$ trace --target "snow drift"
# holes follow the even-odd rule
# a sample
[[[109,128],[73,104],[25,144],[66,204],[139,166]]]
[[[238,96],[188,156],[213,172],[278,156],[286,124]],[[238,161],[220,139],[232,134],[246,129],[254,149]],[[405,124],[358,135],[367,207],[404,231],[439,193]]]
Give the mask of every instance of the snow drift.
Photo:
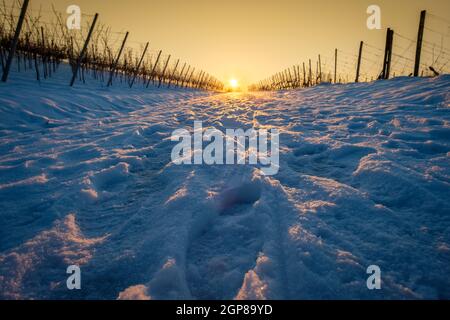
[[[302,299],[361,298],[365,299],[416,298],[450,298],[450,122],[449,101],[450,75],[431,78],[397,78],[389,81],[317,87],[295,91],[214,94],[181,89],[103,88],[93,84],[69,88],[64,78],[55,78],[39,85],[22,72],[0,87],[0,297],[4,299],[24,298],[81,299]],[[276,176],[265,176],[255,167],[244,165],[175,165],[170,162],[172,130],[193,126],[194,119],[223,131],[228,128],[277,128],[280,133],[280,170]],[[82,289],[69,291],[65,286],[67,264],[79,263],[82,273]],[[366,268],[374,263],[382,270],[382,290],[368,290]]]

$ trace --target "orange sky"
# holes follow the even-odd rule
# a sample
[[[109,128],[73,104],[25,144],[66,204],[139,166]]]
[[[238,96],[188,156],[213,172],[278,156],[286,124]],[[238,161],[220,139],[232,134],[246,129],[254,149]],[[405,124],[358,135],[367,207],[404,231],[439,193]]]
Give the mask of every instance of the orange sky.
[[[32,9],[41,6],[46,10],[52,2],[58,10],[64,12],[66,7],[71,4],[78,4],[84,13],[100,13],[100,21],[110,26],[116,31],[130,31],[130,40],[138,42],[149,41],[152,48],[161,49],[193,65],[203,69],[225,82],[232,78],[237,78],[243,85],[262,79],[284,68],[310,58],[315,60],[318,54],[331,57],[335,47],[347,52],[357,52],[359,41],[364,40],[383,49],[386,27],[393,27],[395,31],[412,38],[416,37],[420,9],[426,9],[450,20],[450,0],[314,0],[230,0],[226,1],[206,0],[73,0],[31,0]],[[367,7],[372,4],[380,5],[382,12],[382,30],[368,30],[366,26]]]

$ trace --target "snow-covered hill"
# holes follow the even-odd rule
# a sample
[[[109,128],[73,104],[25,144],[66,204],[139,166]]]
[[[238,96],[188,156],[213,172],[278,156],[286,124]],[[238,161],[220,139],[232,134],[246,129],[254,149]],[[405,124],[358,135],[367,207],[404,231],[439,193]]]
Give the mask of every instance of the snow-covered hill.
[[[398,78],[388,81],[342,85],[324,85],[304,90],[268,93],[233,93],[217,94],[176,89],[144,89],[137,85],[131,90],[125,87],[102,88],[97,84],[68,87],[67,78],[62,75],[39,85],[31,80],[32,74],[15,74],[9,83],[0,85],[0,298],[108,299],[125,298],[264,299],[357,298],[369,299],[408,298],[450,298],[450,75],[431,78]],[[280,132],[280,169],[277,175],[265,176],[251,165],[174,165],[170,160],[172,131],[179,128],[192,128],[194,120],[203,120],[204,129],[211,126],[223,131],[227,128],[277,128]],[[82,289],[70,291],[66,289],[66,267],[72,264],[81,265]],[[381,269],[382,290],[368,290],[366,267],[377,264]],[[227,199],[229,193],[241,194],[240,201]]]

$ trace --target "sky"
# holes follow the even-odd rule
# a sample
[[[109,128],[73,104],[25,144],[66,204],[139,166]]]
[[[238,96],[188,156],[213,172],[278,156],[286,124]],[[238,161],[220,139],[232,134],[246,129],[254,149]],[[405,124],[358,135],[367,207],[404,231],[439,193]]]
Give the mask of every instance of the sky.
[[[80,6],[82,13],[92,14],[97,12],[101,22],[109,26],[116,31],[130,31],[130,40],[136,43],[150,41],[150,48],[162,50],[212,74],[225,83],[234,77],[243,85],[253,83],[285,68],[311,58],[315,61],[319,53],[324,61],[332,59],[334,48],[356,54],[361,39],[380,48],[384,48],[384,41],[387,27],[392,27],[396,31],[407,37],[416,38],[420,10],[424,9],[450,20],[450,0],[444,0],[291,0],[166,0],[162,1],[146,0],[31,0],[31,7],[49,9],[50,3],[54,4],[57,10],[64,12],[67,6],[74,4]],[[381,10],[382,30],[369,30],[365,24],[369,15],[366,11],[368,6],[377,4]]]

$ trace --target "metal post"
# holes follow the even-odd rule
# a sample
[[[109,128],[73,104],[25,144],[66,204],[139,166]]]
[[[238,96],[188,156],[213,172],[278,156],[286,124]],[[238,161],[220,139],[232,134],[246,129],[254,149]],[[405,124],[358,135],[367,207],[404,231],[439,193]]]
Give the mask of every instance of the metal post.
[[[9,53],[4,71],[2,75],[2,82],[6,82],[7,80],[11,65],[16,51],[17,45],[22,27],[25,16],[29,2],[29,0],[24,0],[24,2],[22,6],[21,11],[17,25],[14,36]]]
[[[357,66],[355,82],[359,82],[360,67],[361,63],[362,53],[363,45],[363,41],[360,42],[359,53],[358,57]]]
[[[319,53],[318,57],[319,71],[319,83],[323,82],[322,81],[322,77],[321,62],[321,56]]]
[[[112,66],[111,67],[109,79],[107,83],[107,86],[109,86],[113,83],[112,82],[113,75],[116,69],[121,55],[127,39],[129,34],[129,32],[126,32],[126,34],[124,38],[117,56]]]
[[[179,59],[177,59],[177,61],[175,65],[174,69],[172,73],[173,74],[169,76],[169,80],[167,88],[170,88],[171,82],[174,76],[177,69],[179,63]]]
[[[87,48],[94,29],[98,18],[98,13],[96,13],[94,17],[94,19],[92,23],[87,37],[81,52],[78,58],[76,66],[74,70],[70,84],[72,87],[74,83],[78,74],[78,71],[82,61],[86,53]]]
[[[424,27],[426,14],[426,10],[422,10],[420,16],[420,20],[418,32],[417,42],[415,60],[414,71],[414,75],[416,78],[419,74],[420,62],[421,52],[423,37]]]
[[[171,57],[171,55],[169,55],[167,59],[164,67],[162,73],[159,78],[158,89],[161,85],[162,79],[164,78],[166,69],[167,69],[168,64]]]
[[[145,55],[148,48],[149,42],[147,42],[138,64],[134,73],[133,76],[132,80],[129,86],[130,86],[131,89],[133,85],[140,68],[141,65]]]
[[[154,72],[156,71],[156,68],[159,62],[160,57],[162,52],[162,50],[160,50],[157,56],[157,58],[154,65],[153,64],[152,70],[149,77],[146,87],[147,88],[148,88],[150,81],[153,80],[154,76]]]
[[[335,50],[335,59],[334,74],[334,82],[336,85],[337,73],[337,47]]]

